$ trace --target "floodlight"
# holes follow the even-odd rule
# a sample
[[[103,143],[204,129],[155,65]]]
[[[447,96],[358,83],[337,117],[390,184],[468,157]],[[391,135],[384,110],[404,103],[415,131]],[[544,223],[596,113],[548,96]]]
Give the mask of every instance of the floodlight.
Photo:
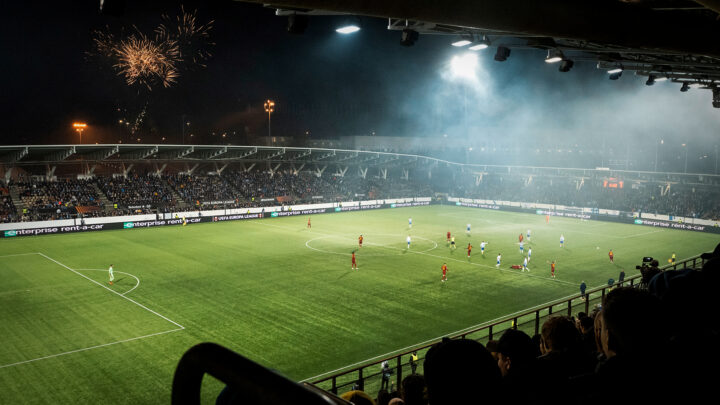
[[[618,80],[622,75],[622,69],[616,69],[612,70],[615,71],[612,73],[608,72],[609,74],[609,79],[612,80]]]
[[[564,59],[564,55],[560,49],[555,48],[553,49],[549,49],[546,57],[545,60],[546,63],[556,63],[561,61]]]
[[[612,75],[615,74],[621,74],[623,70],[622,66],[617,68],[614,68],[607,71],[607,73]]]
[[[510,56],[511,50],[508,48],[503,46],[499,46],[494,57],[494,60],[501,62],[506,61],[509,56]]]
[[[450,65],[451,71],[453,76],[460,78],[471,79],[471,80],[476,78],[476,71],[478,64],[477,54],[472,53],[466,53],[459,56],[452,57]]]
[[[463,47],[468,45],[472,43],[470,40],[466,39],[462,39],[454,42],[450,45],[457,47]]]
[[[574,62],[573,61],[568,59],[564,59],[560,64],[558,70],[561,72],[567,72],[574,66]]]
[[[485,49],[489,47],[490,43],[488,39],[484,34],[482,38],[482,39],[475,44],[469,47],[468,49],[473,51]]]
[[[354,33],[360,30],[359,26],[355,24],[349,24],[336,29],[336,33],[337,32],[341,34],[349,34]]]
[[[419,33],[417,31],[407,28],[406,28],[402,30],[401,37],[401,45],[406,46],[412,46],[417,41],[419,37]]]
[[[683,82],[683,83],[680,90],[682,92],[687,92],[689,89],[689,84],[687,82]]]
[[[660,77],[656,77],[655,80],[657,82],[665,81],[669,79],[668,78],[664,76]]]

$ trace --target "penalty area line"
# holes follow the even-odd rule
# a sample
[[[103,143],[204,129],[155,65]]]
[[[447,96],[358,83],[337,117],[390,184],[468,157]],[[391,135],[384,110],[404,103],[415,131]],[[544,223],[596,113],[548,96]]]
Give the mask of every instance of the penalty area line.
[[[0,365],[0,369],[16,366],[29,363],[53,358],[71,354],[95,349],[133,341],[170,333],[183,330],[185,328],[175,328],[175,329],[146,335],[103,344],[93,346],[69,351],[28,360],[2,365]]]
[[[153,310],[122,294],[115,291],[77,271],[58,261],[42,253],[38,253],[38,254],[51,261],[57,264],[99,286],[123,298],[153,314],[175,325],[181,329],[186,329],[182,325],[160,314]]]

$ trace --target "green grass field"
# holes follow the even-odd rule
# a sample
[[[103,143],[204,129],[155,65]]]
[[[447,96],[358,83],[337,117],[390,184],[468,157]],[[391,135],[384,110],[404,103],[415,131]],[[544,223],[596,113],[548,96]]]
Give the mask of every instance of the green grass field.
[[[312,229],[307,229],[307,217],[282,218],[10,239],[0,240],[0,403],[168,403],[174,369],[182,353],[197,342],[216,342],[298,381],[433,339],[511,313],[576,293],[582,279],[591,287],[602,285],[625,269],[628,277],[637,274],[635,267],[647,254],[665,262],[674,250],[680,259],[713,249],[719,240],[717,235],[555,217],[546,225],[544,216],[445,206],[434,206],[312,216]],[[517,245],[518,235],[532,229],[530,274],[509,268],[523,261]],[[364,247],[356,252],[360,270],[350,270],[350,256],[361,233],[365,238]],[[221,385],[209,378],[203,386],[208,403],[219,392]],[[445,232],[454,233],[459,248],[453,252],[446,246]],[[114,263],[116,283],[107,285],[107,267]],[[548,260],[557,260],[557,279],[550,279]],[[440,282],[443,261],[449,266],[447,283]],[[495,257],[500,251],[504,257],[501,269],[495,269]],[[484,258],[479,249],[481,240],[490,241]],[[469,261],[465,248],[470,241],[475,248]],[[410,251],[404,247],[407,234],[414,238]],[[615,251],[615,264],[610,264],[607,255],[609,248]],[[472,223],[472,235],[465,235],[465,223]],[[566,237],[565,248],[559,248],[560,233]],[[413,228],[408,230],[408,216],[413,218]]]

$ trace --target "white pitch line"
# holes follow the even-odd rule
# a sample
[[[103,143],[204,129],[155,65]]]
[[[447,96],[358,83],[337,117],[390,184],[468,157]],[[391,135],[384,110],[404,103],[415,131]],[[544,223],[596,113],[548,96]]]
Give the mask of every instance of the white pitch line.
[[[314,380],[327,375],[336,373],[343,370],[354,367],[358,365],[371,362],[374,360],[386,357],[398,352],[402,352],[440,339],[447,336],[456,335],[472,329],[496,322],[501,319],[510,317],[517,314],[529,311],[534,308],[540,308],[548,305],[553,302],[565,300],[578,294],[573,294],[562,298],[553,300],[543,304],[523,310],[517,311],[513,313],[509,314],[468,327],[452,332],[447,333],[437,337],[399,349],[380,355],[358,362],[330,371],[308,378],[298,381],[301,382],[306,382]]]
[[[124,343],[132,341],[165,334],[185,329],[181,327],[175,329],[132,338],[122,340],[89,347],[46,356],[4,365],[0,365],[0,369],[24,364],[71,354],[90,350],[109,346],[121,343]]]
[[[1,255],[0,257],[10,257],[19,256],[32,255],[36,255],[40,253],[36,252],[33,252],[31,253],[27,253],[15,254]]]
[[[46,255],[42,253],[38,253],[38,254],[55,263],[90,281],[95,284],[131,302],[136,305],[177,326],[181,329],[184,329],[184,327],[178,323],[154,311],[132,299],[125,296],[86,276],[73,269]]]
[[[115,273],[128,275],[129,276],[135,278],[136,282],[137,282],[135,286],[129,290],[123,293],[120,294],[124,296],[129,293],[135,289],[140,285],[140,281],[139,278],[129,273],[120,271],[115,271]],[[74,270],[81,271],[107,271],[109,270],[103,269],[76,269]]]
[[[666,230],[662,229],[659,229],[661,230],[657,230],[643,233],[630,235],[626,236],[622,236],[619,238],[629,238],[647,235],[657,233],[663,232]]]
[[[554,279],[550,279],[540,276],[532,274],[519,273],[506,269],[493,267],[493,266],[476,263],[450,257],[441,256],[420,251],[407,250],[408,253],[421,254],[438,258],[445,260],[450,260],[475,266],[498,270],[519,276],[538,278],[536,279],[557,283],[561,283],[573,286],[579,286],[577,284],[562,280]],[[345,239],[353,240],[341,234],[333,234],[317,232],[310,230],[314,233],[327,236],[334,236]],[[403,251],[407,249],[396,248],[368,242],[367,244],[370,245],[388,249],[399,250]],[[262,225],[275,227],[287,230],[291,228],[271,224],[263,223]]]

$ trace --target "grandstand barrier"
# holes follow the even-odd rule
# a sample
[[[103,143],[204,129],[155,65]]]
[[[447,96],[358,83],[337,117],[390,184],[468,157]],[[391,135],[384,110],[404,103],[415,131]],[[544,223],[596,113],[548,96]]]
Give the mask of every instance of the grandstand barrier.
[[[383,209],[420,206],[430,205],[433,201],[431,197],[413,197],[409,198],[314,204],[307,204],[288,206],[261,207],[182,212],[170,212],[166,213],[77,219],[0,224],[0,237],[5,238],[24,236],[46,235],[94,231],[143,228],[173,225],[182,225],[186,220],[188,224],[234,220],[256,219],[343,212],[377,209]]]
[[[446,201],[457,206],[527,213],[533,213],[539,215],[544,215],[589,220],[607,221],[671,229],[685,230],[714,233],[720,234],[720,222],[695,218],[681,217],[644,213],[636,213],[614,210],[535,203],[503,201],[497,200],[469,199],[450,197]]]
[[[508,315],[500,319],[487,322],[446,336],[452,339],[473,339],[485,344],[489,340],[496,339],[507,329],[521,329],[530,335],[538,334],[545,319],[552,315],[563,315],[572,316],[573,311],[590,313],[592,309],[602,304],[607,293],[613,289],[622,286],[643,287],[641,274],[636,274],[612,286],[604,285],[586,290],[585,298],[578,294]],[[310,383],[320,388],[336,394],[356,386],[361,390],[372,392],[380,388],[381,364],[386,361],[392,366],[398,388],[405,374],[410,372],[410,354],[416,352],[419,357],[417,369],[422,371],[422,361],[428,349],[444,339],[438,338],[409,349],[401,349],[397,353],[387,356],[379,356],[371,361],[358,366],[350,366],[340,371],[326,373],[301,381]],[[699,269],[707,261],[698,255],[661,267],[660,270]]]

